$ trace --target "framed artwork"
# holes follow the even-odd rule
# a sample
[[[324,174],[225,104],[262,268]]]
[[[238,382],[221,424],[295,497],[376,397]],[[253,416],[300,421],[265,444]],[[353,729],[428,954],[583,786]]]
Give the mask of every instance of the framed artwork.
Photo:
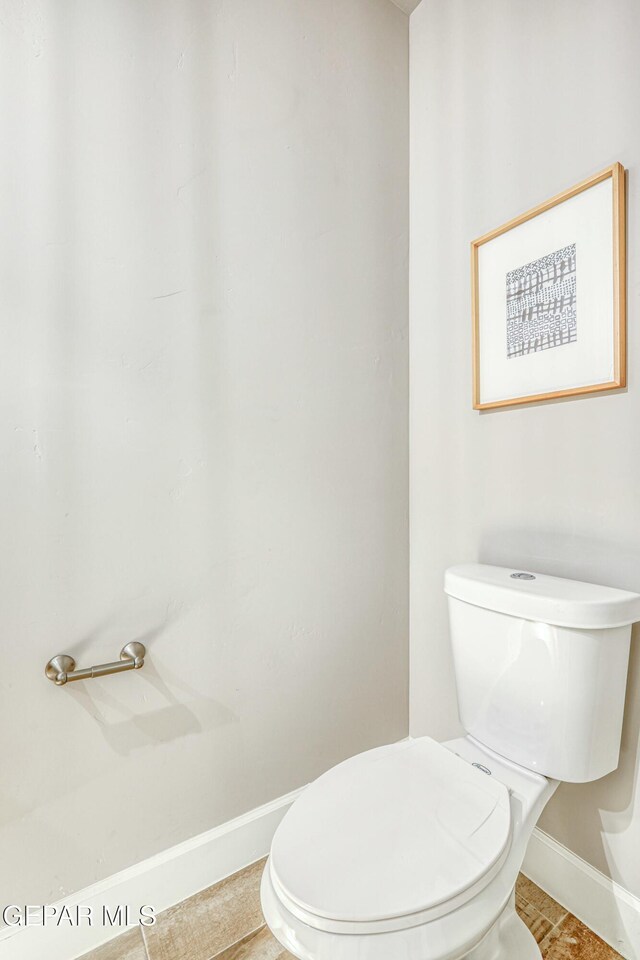
[[[473,341],[473,407],[479,410],[622,388],[626,381],[626,311],[625,170],[617,163],[475,240],[471,246]]]

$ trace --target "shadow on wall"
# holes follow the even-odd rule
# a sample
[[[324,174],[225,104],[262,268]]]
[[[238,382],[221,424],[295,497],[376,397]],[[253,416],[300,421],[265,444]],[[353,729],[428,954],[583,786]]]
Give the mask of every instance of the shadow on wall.
[[[183,691],[183,699],[179,698],[164,681],[155,666],[147,658],[141,679],[152,685],[167,702],[166,706],[155,708],[145,713],[127,706],[104,688],[96,689],[98,683],[91,689],[69,691],[78,704],[98,723],[105,741],[112,751],[123,756],[146,747],[178,740],[189,735],[197,734],[238,721],[238,717],[222,704],[202,696],[186,684],[173,680],[171,685]],[[168,664],[162,667],[162,677],[170,676],[172,670]],[[122,720],[112,721],[106,715],[115,713],[125,716]]]
[[[561,835],[569,846],[604,872],[611,873],[611,858],[603,840],[603,828],[610,834],[624,833],[632,822],[640,735],[640,623],[633,627],[619,767],[612,774],[590,784],[562,784],[541,819],[541,827],[554,836]],[[587,581],[640,593],[640,547],[637,543],[621,544],[545,530],[507,529],[492,532],[482,538],[479,554],[480,562],[519,567],[558,576]],[[575,809],[580,809],[580,817],[575,817]]]
[[[496,530],[483,534],[480,540],[479,555],[480,562],[509,566],[517,565],[551,575],[585,581],[632,591],[640,593],[640,545],[636,539],[625,545],[618,541],[614,543],[555,530],[533,529]]]
[[[171,742],[192,734],[196,734],[237,721],[237,716],[221,704],[203,696],[191,687],[176,678],[170,664],[160,662],[160,672],[157,668],[158,657],[153,654],[154,643],[177,617],[167,614],[158,624],[132,638],[146,645],[147,653],[143,669],[136,672],[136,680],[148,685],[154,690],[141,693],[141,703],[131,705],[117,695],[117,687],[109,680],[105,681],[98,680],[67,686],[66,691],[72,698],[97,724],[108,746],[116,753],[123,756],[152,745]],[[77,659],[85,648],[93,644],[97,633],[108,624],[103,624],[68,650]],[[189,644],[183,644],[181,650],[182,657]],[[158,701],[165,701],[165,706],[155,706]],[[171,686],[163,679],[168,677]],[[114,623],[122,619],[114,617]]]

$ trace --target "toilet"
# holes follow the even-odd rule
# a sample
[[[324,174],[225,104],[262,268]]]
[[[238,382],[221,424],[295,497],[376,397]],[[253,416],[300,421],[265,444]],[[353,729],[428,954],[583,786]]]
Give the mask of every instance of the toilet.
[[[514,888],[530,836],[545,806],[561,781],[586,782],[605,776],[618,766],[631,628],[640,617],[640,596],[625,591],[495,566],[470,564],[447,569],[445,580],[460,717],[465,736],[442,743],[423,737],[375,748],[338,764],[305,789],[284,817],[275,834],[261,884],[262,909],[271,932],[294,957],[307,960],[541,960],[536,942],[515,911]]]

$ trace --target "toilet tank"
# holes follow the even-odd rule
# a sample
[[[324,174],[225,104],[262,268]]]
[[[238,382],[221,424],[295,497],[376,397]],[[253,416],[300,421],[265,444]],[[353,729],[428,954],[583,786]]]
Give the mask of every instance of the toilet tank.
[[[444,588],[448,598],[451,637],[461,721],[467,733],[484,745],[517,764],[548,777],[573,782],[596,780],[614,770],[618,764],[632,623],[640,619],[640,595],[582,582],[481,564],[470,564],[447,569]]]

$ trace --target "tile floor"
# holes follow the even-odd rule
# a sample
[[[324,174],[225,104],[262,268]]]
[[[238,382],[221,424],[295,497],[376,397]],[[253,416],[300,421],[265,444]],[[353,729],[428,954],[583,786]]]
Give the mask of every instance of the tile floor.
[[[85,956],[82,960],[291,960],[291,956],[277,942],[265,927],[260,908],[259,884],[264,862],[260,861],[161,913],[155,926],[131,930]],[[518,912],[536,938],[544,960],[615,960],[621,956],[522,874],[518,882],[516,896]]]

